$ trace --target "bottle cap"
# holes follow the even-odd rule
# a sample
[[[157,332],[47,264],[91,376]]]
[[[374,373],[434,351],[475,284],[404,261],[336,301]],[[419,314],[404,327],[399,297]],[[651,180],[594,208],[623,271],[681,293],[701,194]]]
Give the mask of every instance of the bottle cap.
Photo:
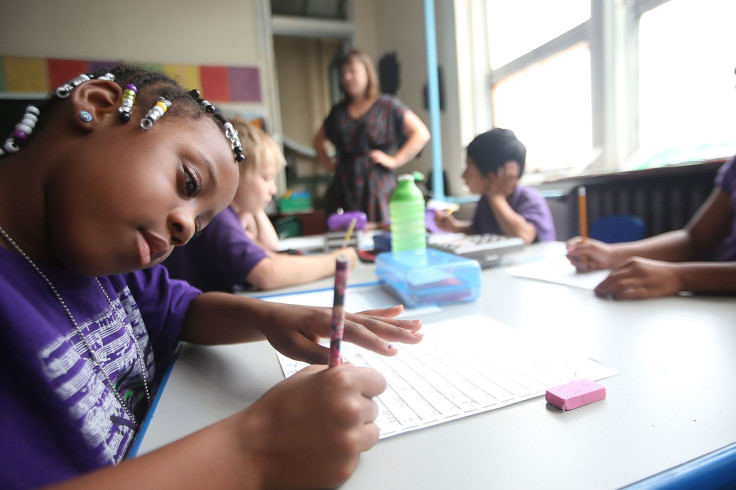
[[[413,181],[415,180],[415,176],[412,174],[402,174],[398,176],[398,181]]]

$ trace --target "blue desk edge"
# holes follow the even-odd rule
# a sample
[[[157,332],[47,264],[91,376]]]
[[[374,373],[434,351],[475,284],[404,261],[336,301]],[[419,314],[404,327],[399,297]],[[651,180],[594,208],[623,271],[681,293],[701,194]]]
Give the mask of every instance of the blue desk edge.
[[[720,449],[652,476],[626,487],[631,490],[652,489],[664,489],[671,490],[696,488],[701,489],[733,488],[736,484],[736,442]]]

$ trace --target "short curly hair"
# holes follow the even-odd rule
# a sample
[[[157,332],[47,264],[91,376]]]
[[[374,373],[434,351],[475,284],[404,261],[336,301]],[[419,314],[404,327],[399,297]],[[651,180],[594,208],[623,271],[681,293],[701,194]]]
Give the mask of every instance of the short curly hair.
[[[499,128],[495,128],[491,130],[476,136],[468,146],[466,151],[467,157],[471,159],[480,172],[485,176],[490,173],[496,174],[499,168],[507,162],[512,160],[517,162],[519,166],[519,177],[523,176],[526,156],[526,147],[516,136],[514,132],[508,129]]]

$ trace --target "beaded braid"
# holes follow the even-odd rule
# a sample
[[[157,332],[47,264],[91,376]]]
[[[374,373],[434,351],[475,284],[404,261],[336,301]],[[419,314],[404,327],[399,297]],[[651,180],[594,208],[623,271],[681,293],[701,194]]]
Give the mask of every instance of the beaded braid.
[[[0,157],[18,151],[22,145],[26,143],[34,129],[39,129],[39,115],[70,96],[73,90],[80,85],[92,79],[112,80],[124,89],[118,115],[123,124],[130,120],[134,103],[152,104],[152,107],[141,121],[141,127],[145,130],[150,129],[157,120],[170,110],[176,113],[188,114],[196,119],[207,113],[220,126],[230,143],[237,163],[241,162],[245,157],[236,131],[218,111],[208,102],[200,97],[199,91],[186,92],[172,79],[164,74],[129,65],[120,65],[111,70],[104,69],[91,73],[82,74],[57,88],[42,103],[28,107],[21,121],[0,149]]]
[[[201,98],[201,93],[195,89],[188,92],[199,104],[203,109],[219,122],[223,125],[226,137],[230,140],[231,147],[235,155],[235,158],[238,163],[243,161],[246,158],[237,132],[231,123],[224,118],[216,109],[213,105],[206,100]]]

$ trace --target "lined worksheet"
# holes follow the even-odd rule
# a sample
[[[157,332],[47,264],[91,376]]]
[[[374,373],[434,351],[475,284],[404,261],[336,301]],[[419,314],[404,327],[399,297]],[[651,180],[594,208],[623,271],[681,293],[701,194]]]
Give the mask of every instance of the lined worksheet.
[[[549,344],[538,342],[519,331],[481,315],[471,315],[423,326],[424,340],[416,345],[399,345],[399,354],[393,357],[385,357],[345,342],[341,343],[343,360],[358,366],[369,366],[378,370],[386,377],[388,384],[386,391],[375,399],[380,407],[377,422],[380,431],[380,438],[384,438],[488,411],[542,395],[549,388],[582,378],[598,380],[617,374],[615,370],[590,359],[551,348]],[[290,376],[307,365],[278,354],[284,376]]]

